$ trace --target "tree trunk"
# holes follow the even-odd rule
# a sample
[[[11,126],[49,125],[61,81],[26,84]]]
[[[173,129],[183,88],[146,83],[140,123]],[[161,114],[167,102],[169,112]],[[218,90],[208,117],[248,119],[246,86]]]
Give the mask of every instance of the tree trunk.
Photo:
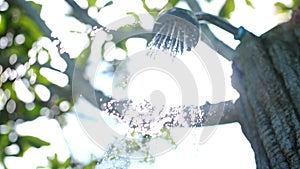
[[[272,168],[276,169],[291,168],[300,168],[300,7],[294,12],[291,20],[274,28],[260,37],[256,37],[250,33],[243,39],[237,50],[238,56],[236,56],[233,62],[233,67],[232,84],[239,92],[241,96],[237,101],[235,105],[240,114],[239,122],[245,135],[249,141],[255,153],[256,164],[258,169]]]

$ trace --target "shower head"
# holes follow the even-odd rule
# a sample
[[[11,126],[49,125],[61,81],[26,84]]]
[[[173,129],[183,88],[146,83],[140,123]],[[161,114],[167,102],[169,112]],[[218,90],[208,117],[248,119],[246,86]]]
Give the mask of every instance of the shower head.
[[[216,16],[206,13],[194,13],[188,10],[183,9],[179,8],[174,8],[164,12],[159,15],[155,24],[153,28],[154,35],[151,46],[155,46],[159,49],[168,50],[175,54],[179,53],[183,53],[184,50],[190,51],[194,47],[196,46],[200,37],[199,25],[198,21],[203,20],[207,21],[234,35],[234,39],[241,40],[246,34],[247,30],[242,27],[237,28],[232,25],[225,20]]]
[[[165,11],[159,15],[155,24],[153,28],[155,35],[152,41],[152,45],[157,47],[159,49],[168,50],[176,54],[180,52],[181,54],[185,50],[189,51],[197,45],[200,36],[199,25],[198,21],[194,14],[190,11],[184,9],[178,8],[175,8]]]

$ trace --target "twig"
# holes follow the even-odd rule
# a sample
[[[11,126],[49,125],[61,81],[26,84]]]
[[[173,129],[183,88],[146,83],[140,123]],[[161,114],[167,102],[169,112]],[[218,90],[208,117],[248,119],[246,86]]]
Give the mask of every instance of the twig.
[[[74,17],[78,19],[80,21],[86,24],[91,24],[89,25],[96,26],[101,28],[105,28],[105,27],[101,25],[96,21],[88,15],[87,10],[82,9],[74,0],[65,0],[72,8],[73,9],[73,13]]]
[[[205,36],[201,36],[201,40],[213,49],[218,53],[228,60],[231,61],[233,58],[235,54],[235,51],[230,47],[214,35],[206,24],[201,24],[201,28],[202,32],[206,35],[206,39]],[[202,12],[202,10],[198,2],[194,0],[186,0],[187,3],[193,12],[198,13],[198,12]]]
[[[132,27],[132,30],[127,31],[117,30],[111,30],[100,24],[88,15],[87,10],[82,9],[74,0],[65,0],[72,8],[74,17],[83,23],[88,24],[92,26],[96,26],[100,28],[103,28],[103,31],[105,31],[113,36],[113,37],[112,41],[116,43],[117,43],[123,40],[127,39],[131,37],[140,37],[145,39],[149,41],[152,39],[151,31],[143,29],[143,28],[139,26],[135,27]]]
[[[194,0],[186,0],[186,1],[188,5],[191,9],[193,12],[202,12],[202,10],[198,2]]]

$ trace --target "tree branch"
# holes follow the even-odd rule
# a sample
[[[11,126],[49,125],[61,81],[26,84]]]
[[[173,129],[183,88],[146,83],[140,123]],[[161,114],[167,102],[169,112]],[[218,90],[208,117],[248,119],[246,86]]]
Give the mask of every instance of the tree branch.
[[[52,41],[57,40],[57,39],[51,36],[52,32],[41,18],[40,15],[34,7],[28,2],[24,0],[14,0],[13,3],[14,3],[27,14],[28,17],[35,23],[42,33]],[[70,77],[72,74],[75,64],[70,58],[68,54],[69,53],[63,53],[59,55],[66,61],[66,62],[68,66],[66,70],[65,69],[66,74]],[[57,46],[59,50],[59,43]]]
[[[231,61],[233,58],[235,54],[235,51],[230,47],[214,35],[206,24],[201,24],[201,29],[205,36],[201,36],[201,40],[213,49],[218,53],[228,60]],[[202,10],[199,4],[196,0],[186,0],[187,3],[193,12],[198,13],[198,12],[202,12]]]
[[[30,4],[24,0],[13,0],[15,1],[11,1],[11,3],[15,3],[21,9],[32,19],[39,28],[41,32],[42,32],[46,35],[51,35],[51,33],[52,31],[48,28],[44,22],[40,17],[40,16],[35,8]]]
[[[223,102],[215,104],[211,104],[207,102],[205,105],[201,106],[201,110],[204,112],[204,116],[202,124],[202,126],[209,126],[221,124],[226,124],[236,122],[238,122],[239,118],[239,114],[236,110],[235,105],[232,101],[225,101],[227,102]]]
[[[100,24],[88,15],[87,10],[82,9],[74,0],[65,0],[72,8],[74,17],[83,23],[87,24],[101,28],[106,32],[112,35],[113,35],[113,37],[112,41],[116,43],[117,43],[123,40],[127,39],[131,37],[140,37],[145,39],[149,42],[152,38],[151,31],[143,29],[143,28],[139,26],[133,27],[132,26],[132,30],[127,31],[117,30],[111,30]]]
[[[188,5],[191,9],[193,12],[202,12],[202,10],[199,4],[196,0],[186,0],[186,1]]]
[[[235,105],[230,101],[222,102],[214,104],[207,103],[201,106],[187,105],[172,106],[167,108],[163,106],[159,108],[152,105],[151,102],[145,100],[144,102],[137,105],[133,103],[129,100],[116,100],[112,99],[106,104],[101,104],[101,109],[105,110],[109,114],[114,116],[121,121],[127,121],[132,127],[141,128],[147,128],[147,126],[151,126],[152,123],[162,124],[167,127],[193,127],[210,126],[229,123],[238,122],[239,118],[239,114],[236,110]],[[152,116],[148,116],[144,113],[146,112]]]
[[[72,8],[74,17],[78,19],[78,20],[82,22],[90,25],[95,26],[102,28],[106,28],[105,27],[101,25],[96,21],[88,15],[87,10],[82,9],[74,0],[65,0]]]

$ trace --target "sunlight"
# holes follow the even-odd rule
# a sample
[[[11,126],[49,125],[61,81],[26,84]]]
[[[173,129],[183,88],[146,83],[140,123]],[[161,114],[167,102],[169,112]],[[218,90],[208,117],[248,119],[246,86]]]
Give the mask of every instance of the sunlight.
[[[155,9],[160,9],[169,2],[166,0],[146,0],[146,4],[147,4],[149,8],[153,9],[157,8]]]
[[[52,156],[56,153],[58,153],[58,159],[62,161],[66,159],[70,156],[70,152],[69,152],[67,143],[65,142],[63,134],[58,122],[53,119],[49,119],[45,117],[40,117],[33,121],[17,125],[16,129],[17,133],[21,135],[25,135],[36,136],[42,139],[51,143],[49,146],[42,147],[38,149],[34,148],[30,148],[24,155],[23,157],[11,157],[4,159],[9,168],[35,168],[38,166],[44,166],[48,164],[47,157]]]
[[[69,80],[68,79],[67,75],[64,74],[58,71],[56,71],[52,69],[44,67],[43,66],[40,70],[41,75],[42,75],[47,78],[50,82],[57,85],[61,87],[63,87],[67,85],[68,85]]]
[[[44,101],[44,102],[49,100],[51,95],[51,94],[48,88],[43,85],[38,84],[35,86],[35,90],[39,98],[43,101]]]
[[[13,86],[16,92],[18,98],[21,100],[25,103],[31,103],[35,98],[34,94],[28,90],[27,85],[26,87],[26,83],[29,83],[24,81],[23,81],[19,79],[20,80],[15,80],[14,84]]]

